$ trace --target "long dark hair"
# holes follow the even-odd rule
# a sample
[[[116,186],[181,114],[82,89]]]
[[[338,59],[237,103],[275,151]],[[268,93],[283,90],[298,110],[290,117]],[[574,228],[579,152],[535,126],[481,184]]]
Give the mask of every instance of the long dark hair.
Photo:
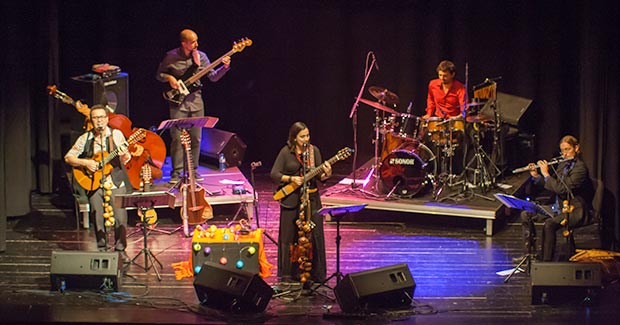
[[[305,123],[301,122],[298,121],[293,124],[292,125],[289,130],[288,140],[287,141],[287,145],[289,149],[293,150],[295,146],[295,140],[299,132],[308,128]]]

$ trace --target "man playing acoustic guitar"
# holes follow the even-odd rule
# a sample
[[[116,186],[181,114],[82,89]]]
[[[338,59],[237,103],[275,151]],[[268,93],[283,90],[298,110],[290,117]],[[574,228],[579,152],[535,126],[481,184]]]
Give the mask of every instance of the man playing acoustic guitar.
[[[123,134],[120,130],[109,128],[108,123],[107,109],[102,105],[96,105],[91,108],[90,117],[94,127],[80,136],[64,157],[65,161],[75,169],[80,169],[82,174],[93,176],[97,173],[101,173],[101,187],[92,189],[86,189],[91,211],[91,217],[94,217],[96,234],[97,246],[99,250],[107,250],[107,239],[105,226],[114,226],[115,242],[115,250],[121,252],[122,261],[126,263],[130,261],[125,251],[127,244],[126,236],[127,218],[127,211],[122,208],[115,208],[113,203],[115,195],[129,193],[132,189],[124,165],[132,158],[127,149],[128,145]],[[118,155],[109,161],[109,165],[101,166],[106,156],[116,154]]]

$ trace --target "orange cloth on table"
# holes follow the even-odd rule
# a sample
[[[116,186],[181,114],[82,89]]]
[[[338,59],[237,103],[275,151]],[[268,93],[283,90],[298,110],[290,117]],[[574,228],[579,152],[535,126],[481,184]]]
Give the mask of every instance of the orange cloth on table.
[[[253,242],[258,243],[259,249],[258,249],[259,275],[260,277],[265,278],[270,276],[273,265],[268,262],[264,248],[263,235],[263,229],[259,228],[250,232],[249,234],[245,235],[240,234],[236,235],[230,228],[210,228],[204,229],[196,227],[191,243],[199,242],[208,243],[232,243],[240,241],[247,242]],[[193,251],[190,253],[189,260],[176,263],[173,263],[172,266],[175,270],[175,276],[177,280],[187,277],[191,277],[194,275],[193,264]],[[229,239],[225,240],[223,235],[228,235]]]

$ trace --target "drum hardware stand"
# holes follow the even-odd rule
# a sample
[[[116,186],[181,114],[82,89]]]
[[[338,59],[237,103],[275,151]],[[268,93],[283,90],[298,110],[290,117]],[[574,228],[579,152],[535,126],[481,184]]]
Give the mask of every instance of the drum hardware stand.
[[[448,185],[449,187],[453,187],[462,183],[463,181],[452,182],[458,175],[453,175],[453,157],[455,153],[456,145],[452,143],[453,137],[453,133],[452,128],[450,124],[448,124],[449,130],[445,129],[444,132],[445,143],[442,148],[440,148],[443,157],[442,161],[441,174],[444,175],[447,180],[444,180],[442,185]],[[450,123],[450,119],[445,121],[437,125],[439,125],[447,123]]]
[[[474,139],[474,155],[467,164],[463,172],[464,180],[467,180],[467,171],[473,172],[473,181],[472,185],[476,188],[480,188],[485,194],[496,182],[496,177],[501,172],[489,157],[480,144],[480,137],[479,132],[475,132],[473,137]],[[474,193],[477,196],[494,202],[494,199]],[[488,169],[493,168],[493,173]],[[469,185],[465,182],[465,188]],[[484,162],[488,161],[488,165]],[[471,166],[475,164],[475,168]]]
[[[395,191],[400,184],[401,182],[400,178],[386,196],[385,199],[386,200],[395,200],[398,198],[393,198],[392,196]]]

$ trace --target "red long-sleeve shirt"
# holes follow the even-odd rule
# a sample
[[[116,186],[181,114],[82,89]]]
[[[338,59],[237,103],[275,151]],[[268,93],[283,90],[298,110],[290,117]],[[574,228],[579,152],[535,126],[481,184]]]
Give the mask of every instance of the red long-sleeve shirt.
[[[442,81],[439,79],[434,79],[429,82],[428,90],[426,114],[430,116],[447,117],[462,116],[462,111],[465,106],[465,96],[466,90],[463,84],[457,80],[453,80],[449,90],[446,94],[442,88]]]

